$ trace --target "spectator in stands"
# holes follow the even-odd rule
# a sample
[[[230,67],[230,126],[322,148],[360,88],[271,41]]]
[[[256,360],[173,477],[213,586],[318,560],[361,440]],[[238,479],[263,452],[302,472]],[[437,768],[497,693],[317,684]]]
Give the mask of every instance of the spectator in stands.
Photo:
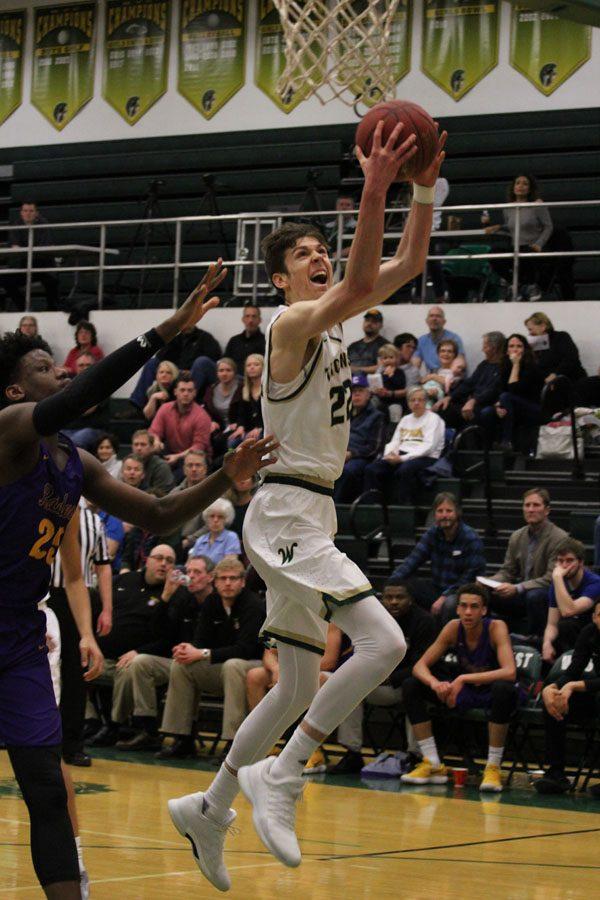
[[[542,654],[545,661],[551,663],[564,652],[572,649],[581,630],[590,622],[593,608],[600,600],[600,577],[585,567],[585,547],[579,540],[568,537],[557,546],[555,565],[552,572],[552,581],[548,593],[548,617],[542,645]]]
[[[328,774],[348,774],[360,772],[364,764],[361,752],[363,744],[363,731],[362,727],[364,708],[364,702],[377,706],[387,707],[399,704],[402,700],[402,686],[405,680],[412,675],[413,667],[434,641],[437,633],[437,627],[432,616],[415,604],[414,599],[408,586],[402,583],[395,575],[387,580],[383,590],[382,603],[385,608],[399,624],[406,639],[408,650],[402,661],[383,683],[372,691],[337,728],[337,742],[347,750],[337,764],[327,768]],[[391,757],[385,768],[396,765],[395,774],[401,775],[396,758]],[[326,681],[328,673],[322,673]]]
[[[233,405],[236,411],[242,399],[242,386],[237,377],[237,366],[233,359],[225,357],[218,361],[217,368],[217,381],[207,389],[203,399],[204,406],[213,422],[212,441],[216,456],[224,452],[230,440],[237,431],[237,422],[230,417],[230,410]]]
[[[224,494],[224,499],[230,501],[234,510],[234,518],[231,523],[231,530],[242,540],[243,524],[248,507],[255,492],[257,487],[257,482],[252,478],[246,479],[234,480],[232,487]]]
[[[356,229],[357,221],[356,215],[350,215],[356,211],[356,202],[353,196],[347,193],[340,193],[336,200],[335,208],[337,213],[344,213],[342,220],[342,235],[346,237],[348,241],[343,241],[341,247],[341,257],[344,258],[348,257],[351,237]],[[328,242],[334,253],[337,256],[339,228],[339,217],[325,223],[325,232]]]
[[[335,503],[351,503],[362,493],[365,469],[380,450],[385,426],[385,416],[373,405],[366,375],[361,373],[352,375],[352,415],[350,425],[350,435],[343,472],[335,484],[334,499]]]
[[[187,560],[184,573],[178,569],[173,569],[165,580],[160,600],[159,628],[168,636],[165,643],[172,647],[185,643],[192,643],[198,616],[203,603],[213,592],[213,563],[203,556]],[[134,733],[130,738],[118,741],[116,745],[118,749],[130,751],[157,749],[158,733],[157,689],[168,684],[173,659],[171,653],[167,656],[139,652],[125,671],[131,700],[130,713],[133,717]]]
[[[434,464],[443,451],[445,438],[444,421],[435,413],[426,409],[426,392],[420,387],[413,387],[407,393],[408,403],[411,413],[400,420],[390,442],[384,447],[383,458],[371,463],[365,468],[364,490],[384,490],[389,482],[393,483],[396,503],[410,502],[415,490],[418,473]]]
[[[175,482],[171,468],[168,463],[157,455],[154,437],[147,429],[139,429],[132,434],[132,452],[144,462],[144,488],[146,492],[157,497],[163,497],[173,489]]]
[[[501,448],[521,450],[528,452],[533,449],[541,412],[541,393],[543,386],[543,378],[532,351],[525,337],[516,333],[509,336],[507,340],[505,357],[501,369],[501,392],[495,406],[496,415],[501,422]],[[493,428],[494,422],[489,419],[488,424]]]
[[[105,657],[104,673],[93,682],[94,686],[109,686],[113,688],[110,710],[104,708],[105,723],[90,742],[94,746],[113,746],[119,738],[119,727],[126,719],[130,711],[127,670],[139,652],[166,657],[170,654],[168,635],[164,630],[162,623],[161,597],[167,577],[175,565],[175,553],[169,545],[157,544],[150,553],[142,570],[119,575],[113,582],[113,628],[109,634],[99,638],[98,642]]]
[[[260,663],[262,648],[258,635],[264,616],[264,603],[246,587],[244,567],[237,558],[229,556],[219,562],[214,569],[214,582],[217,596],[209,596],[202,605],[197,618],[193,640],[175,645],[161,732],[176,737],[175,743],[164,747],[158,755],[160,759],[183,758],[195,755],[192,727],[201,693],[224,697],[222,737],[227,743],[231,741],[246,715],[246,672]]]
[[[419,369],[423,364],[427,371],[436,371],[440,365],[437,349],[442,340],[452,339],[456,342],[460,355],[464,357],[465,353],[462,340],[459,335],[445,328],[446,320],[442,307],[433,305],[428,312],[426,322],[429,332],[419,337],[416,350],[413,359],[413,364]]]
[[[507,199],[509,203],[526,203],[531,205],[519,207],[519,248],[521,252],[541,252],[552,234],[553,226],[549,209],[542,205],[536,179],[530,175],[517,175],[507,189]],[[519,259],[519,279],[525,298],[532,302],[540,301],[542,296],[539,286],[541,264],[537,259],[528,257]],[[489,224],[489,215],[482,214],[481,221],[485,228],[486,233],[491,234],[499,231],[503,228],[510,233],[513,246],[515,245],[517,212],[515,208],[503,209],[504,226]],[[502,274],[506,272],[506,266],[501,267]]]
[[[26,283],[26,272],[21,273],[7,274],[0,276],[0,286],[4,288],[8,299],[10,299],[17,309],[25,309],[25,299],[21,289]],[[59,310],[59,282],[57,277],[50,273],[35,272],[32,281],[38,281],[44,286],[47,310]],[[21,203],[17,225],[36,225],[47,224],[47,220],[41,215],[35,202],[30,199]],[[39,248],[55,246],[56,242],[52,231],[48,228],[34,228],[33,233],[33,246]],[[9,232],[9,243],[15,248],[28,246],[29,230],[19,228]],[[42,268],[52,268],[56,265],[54,257],[50,252],[33,254],[32,266]],[[19,253],[9,258],[9,266],[15,268],[27,268],[27,258],[25,253]]]
[[[523,627],[524,621],[528,636],[542,637],[546,623],[548,604],[548,589],[551,583],[557,549],[563,540],[568,537],[567,533],[550,521],[550,499],[547,489],[534,487],[527,490],[523,496],[523,514],[526,525],[511,534],[502,567],[491,578],[498,583],[493,592],[491,610],[508,621],[513,631]]]
[[[99,436],[91,451],[102,464],[105,469],[115,478],[119,478],[122,466],[122,461],[118,459],[119,441],[116,435],[105,432]]]
[[[220,498],[203,510],[202,516],[208,528],[207,532],[199,536],[190,552],[190,556],[202,555],[208,557],[216,564],[226,556],[234,555],[239,556],[241,552],[240,540],[237,534],[228,528],[234,521],[235,513],[232,503],[228,500]]]
[[[258,354],[264,356],[265,350],[265,337],[260,328],[261,320],[261,309],[252,302],[247,302],[243,307],[242,321],[244,328],[242,332],[230,338],[225,349],[225,356],[234,360],[238,371],[243,372],[246,359],[250,354]]]
[[[398,364],[405,374],[406,386],[405,390],[420,383],[421,376],[419,367],[414,364],[413,361],[417,346],[417,338],[410,333],[401,333],[394,338],[394,345],[398,351]],[[403,401],[406,409],[405,397],[404,393]]]
[[[566,752],[566,732],[569,724],[575,723],[585,727],[597,717],[597,700],[600,689],[600,602],[594,606],[592,622],[586,625],[577,638],[570,666],[543,690],[545,737],[545,760],[548,767],[543,778],[535,782],[535,789],[542,794],[559,794],[571,790],[571,780],[565,776]],[[593,797],[600,800],[600,782],[589,788]],[[586,669],[591,661],[594,670],[593,674],[587,674]]]
[[[463,522],[461,506],[455,495],[449,492],[441,492],[435,497],[432,508],[434,523],[424,534],[410,554],[393,572],[395,581],[410,581],[415,599],[420,606],[429,610],[444,623],[454,616],[459,585],[474,581],[485,573],[486,563],[483,543],[475,530]],[[431,578],[414,578],[421,566],[428,561],[431,565]]]
[[[144,482],[145,476],[144,461],[142,457],[132,452],[123,458],[122,463],[120,479],[125,483],[133,487],[144,489],[142,486]]]
[[[504,357],[505,338],[501,332],[493,331],[483,335],[482,350],[485,357],[472,374],[451,387],[450,394],[439,401],[439,413],[449,427],[460,429],[472,424],[480,424],[489,429],[488,423],[496,421],[495,403],[499,396],[501,387],[501,368]]]
[[[397,349],[393,344],[383,344],[380,348],[377,355],[377,369],[374,377],[378,375],[381,379],[381,386],[374,386],[370,389],[374,399],[374,406],[384,413],[386,421],[398,423],[403,411],[402,402],[406,394],[406,377],[403,368],[398,364],[399,356]]]
[[[183,466],[184,479],[170,492],[175,493],[202,482],[207,476],[208,468],[205,454],[201,451],[191,450],[185,455]],[[182,548],[186,555],[202,531],[207,530],[201,511],[181,525],[180,534]]]
[[[421,378],[423,385],[428,397],[427,406],[435,411],[439,408],[439,401],[450,393],[450,389],[464,377],[466,369],[466,365],[463,357],[459,355],[457,343],[451,339],[440,341],[438,348],[438,357],[440,361],[439,367]]]
[[[181,371],[174,390],[175,400],[164,403],[157,413],[149,428],[150,432],[159,440],[155,442],[157,452],[166,451],[165,459],[176,475],[182,468],[183,460],[189,449],[202,450],[210,459],[211,451],[211,434],[213,426],[209,415],[195,400],[197,391],[193,380],[189,371]]]
[[[516,666],[507,626],[503,621],[489,617],[487,591],[481,584],[464,584],[458,591],[458,619],[447,623],[437,638],[413,668],[413,675],[403,682],[403,702],[423,757],[422,761],[410,772],[400,777],[404,784],[445,784],[448,780],[448,771],[440,759],[432,729],[429,711],[430,704],[439,705],[462,712],[472,709],[485,709],[489,711],[489,740],[488,757],[479,791],[501,792],[502,788],[500,769],[510,719],[520,700],[520,690],[516,682]],[[443,663],[444,657],[450,652],[457,656],[459,675],[452,677]]]
[[[261,382],[264,364],[264,357],[259,354],[249,354],[244,365],[244,373],[240,400],[233,399],[230,408],[230,420],[237,423],[237,428],[230,435],[229,442],[231,446],[243,439],[250,438],[256,439],[262,436],[263,426],[261,399]]]
[[[40,341],[43,341],[42,337],[39,333],[38,322],[35,316],[27,314],[22,316],[19,322],[18,331],[27,336],[32,337],[38,337]],[[42,346],[39,348],[44,350],[50,354],[48,355],[53,355],[52,351],[48,343],[44,341]]]
[[[91,407],[76,419],[72,420],[68,429],[63,429],[63,433],[67,434],[75,445],[89,451],[95,446],[96,442],[102,434],[110,426],[109,408],[110,400],[105,400],[98,404]],[[97,362],[93,354],[87,351],[82,351],[75,361],[75,375],[79,375]]]
[[[578,349],[570,336],[567,332],[555,331],[552,322],[544,312],[535,312],[526,319],[524,323],[527,328],[529,335],[528,339],[545,383],[549,383],[560,375],[564,375],[574,383],[586,377],[586,372],[581,363]]]
[[[90,353],[96,362],[104,357],[104,353],[97,343],[97,332],[93,323],[82,319],[75,327],[75,346],[68,353],[63,364],[71,376],[77,375],[76,362],[83,352]]]
[[[161,361],[167,360],[175,364],[180,371],[190,372],[196,388],[198,396],[203,396],[208,385],[214,381],[216,372],[216,362],[222,355],[221,348],[217,340],[208,332],[194,326],[183,331],[172,341],[144,365],[136,386],[130,397],[130,407],[118,412],[115,418],[131,418],[137,416],[147,403],[147,391],[156,378],[157,369]]]
[[[149,422],[153,419],[158,409],[163,403],[174,400],[173,390],[179,373],[178,367],[172,362],[168,360],[164,360],[160,362],[156,371],[156,379],[150,386],[147,391],[148,400],[143,409],[143,415]]]
[[[383,314],[377,309],[370,309],[363,316],[363,327],[364,337],[351,343],[348,347],[348,356],[350,361],[352,373],[372,374],[376,371],[378,363],[377,356],[379,350],[384,344],[388,343],[387,339],[380,334],[383,326]]]

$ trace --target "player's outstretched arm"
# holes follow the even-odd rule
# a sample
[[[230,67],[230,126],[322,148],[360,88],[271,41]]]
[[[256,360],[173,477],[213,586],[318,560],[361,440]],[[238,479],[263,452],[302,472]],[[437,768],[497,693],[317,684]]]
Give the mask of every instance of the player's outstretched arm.
[[[109,474],[95,457],[85,451],[80,451],[84,469],[83,494],[102,509],[119,518],[157,534],[169,534],[190,518],[197,515],[232,486],[233,481],[252,477],[263,467],[276,461],[271,454],[280,445],[271,435],[259,440],[248,439],[225,457],[222,468],[205,479],[201,484],[158,498],[119,481]]]
[[[24,447],[37,442],[39,437],[54,434],[91,407],[105,400],[124,384],[160,349],[184,329],[194,325],[211,309],[218,305],[218,298],[206,299],[207,295],[219,285],[227,273],[219,260],[217,264],[212,264],[203,279],[179,309],[157,327],[127,343],[78,376],[64,389],[36,403],[26,403],[14,402],[0,413],[0,459],[7,455],[20,455]],[[15,393],[15,402],[19,399]]]

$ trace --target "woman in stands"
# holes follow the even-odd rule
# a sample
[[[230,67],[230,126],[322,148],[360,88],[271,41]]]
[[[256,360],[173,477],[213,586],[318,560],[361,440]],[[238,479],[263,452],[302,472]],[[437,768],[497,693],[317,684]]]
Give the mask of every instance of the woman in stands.
[[[230,501],[223,498],[219,498],[203,510],[202,517],[209,530],[198,538],[189,554],[190,557],[205,556],[212,560],[215,565],[224,557],[232,554],[239,556],[241,552],[241,544],[238,535],[228,527],[234,522],[235,514],[233,505]]]
[[[234,360],[228,357],[222,357],[217,364],[217,382],[209,386],[204,396],[204,405],[213,422],[213,430],[211,438],[213,447],[213,456],[218,459],[227,449],[229,437],[236,431],[238,424],[230,415],[231,407],[235,409],[237,404],[242,398],[242,386],[237,376],[237,366]]]
[[[98,459],[109,474],[118,479],[121,473],[122,462],[118,459],[119,441],[116,435],[108,433],[104,433],[98,439],[92,449],[93,455]]]
[[[252,437],[256,439],[262,434],[263,428],[261,401],[261,382],[264,364],[264,357],[260,354],[249,354],[245,362],[241,395],[241,399],[232,399],[230,410],[230,420],[237,423],[237,429],[231,433],[228,442],[229,447],[235,446],[242,440],[248,437]]]
[[[76,361],[83,352],[91,354],[97,362],[103,358],[104,354],[97,342],[97,332],[95,327],[90,321],[82,320],[75,326],[75,346],[69,352],[64,362],[64,366],[72,377],[77,374],[76,365]]]
[[[543,386],[542,374],[526,338],[522,335],[516,333],[509,336],[504,360],[501,369],[502,388],[499,398],[495,405],[496,414],[502,425],[501,446],[507,449],[518,449],[527,452],[534,448],[541,410],[541,393]]]
[[[544,312],[535,312],[524,321],[529,334],[529,342],[531,346],[545,383],[549,383],[562,374],[575,383],[586,376],[586,372],[581,363],[578,349],[569,334],[563,331],[556,331],[549,317]]]
[[[458,344],[452,338],[440,342],[438,346],[438,355],[441,365],[435,370],[422,377],[421,381],[428,397],[427,406],[435,411],[439,408],[439,401],[450,392],[451,386],[462,378],[466,369],[466,364],[463,357],[459,353]]]
[[[159,365],[156,372],[156,379],[150,386],[147,391],[148,401],[143,409],[143,413],[148,422],[153,419],[158,409],[163,403],[174,399],[173,390],[175,382],[179,374],[179,368],[172,362],[164,359]]]
[[[541,252],[553,232],[553,224],[548,208],[542,205],[536,180],[533,176],[520,174],[516,176],[508,188],[507,199],[509,203],[526,203],[531,205],[519,208],[519,248],[521,252]],[[541,300],[542,294],[539,286],[541,269],[543,262],[531,257],[519,259],[519,283],[526,299],[533,302]],[[515,246],[517,210],[513,208],[503,210],[504,225],[490,225],[490,217],[485,213],[480,217],[486,233],[491,234],[501,230],[510,232],[513,247]],[[507,268],[501,262],[500,266],[495,266],[502,276],[507,275]]]

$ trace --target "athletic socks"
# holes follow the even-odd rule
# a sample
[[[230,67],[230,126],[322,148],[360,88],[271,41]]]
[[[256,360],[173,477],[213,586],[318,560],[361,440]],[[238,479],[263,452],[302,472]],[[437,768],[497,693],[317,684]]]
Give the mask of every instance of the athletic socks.
[[[417,741],[420,750],[423,757],[429,760],[433,767],[439,767],[441,764],[436,745],[435,738],[433,737],[428,738],[428,739]]]
[[[504,747],[492,747],[490,744],[488,751],[488,756],[487,765],[500,767],[501,765],[504,749]]]
[[[300,777],[311,755],[321,745],[321,740],[316,740],[310,737],[300,725],[295,731],[280,755],[275,760],[270,773],[273,778],[280,780],[290,777]]]
[[[202,812],[220,822],[225,822],[229,817],[229,810],[239,790],[238,780],[223,763],[208,790],[203,796],[203,805]]]

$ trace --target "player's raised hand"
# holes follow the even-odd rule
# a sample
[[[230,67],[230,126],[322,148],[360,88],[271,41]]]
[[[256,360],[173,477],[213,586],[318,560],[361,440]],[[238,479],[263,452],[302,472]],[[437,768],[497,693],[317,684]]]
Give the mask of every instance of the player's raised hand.
[[[201,282],[197,285],[179,309],[168,319],[157,327],[157,331],[166,342],[171,340],[179,333],[197,324],[209,310],[215,308],[219,302],[218,297],[211,297],[207,300],[208,295],[218,287],[227,275],[227,269],[223,267],[221,257],[215,263],[211,263]]]
[[[88,668],[83,677],[85,681],[90,681],[102,674],[104,667],[104,657],[100,649],[93,636],[91,635],[82,637],[79,644],[82,668]]]
[[[437,153],[429,166],[424,169],[413,178],[414,183],[426,187],[434,187],[440,171],[441,166],[445,158],[445,146],[448,135],[447,131],[443,131],[439,137]]]
[[[386,141],[382,142],[384,123],[381,119],[373,130],[372,148],[368,158],[359,146],[355,146],[355,153],[365,176],[365,182],[377,189],[386,191],[396,179],[399,171],[417,151],[416,138],[415,134],[408,135],[402,143],[398,143],[405,123],[400,122],[396,125]]]
[[[246,439],[234,451],[226,454],[223,463],[223,468],[228,477],[232,480],[240,480],[252,477],[262,468],[272,464],[277,460],[271,453],[279,447],[279,443],[271,434],[260,440]]]

